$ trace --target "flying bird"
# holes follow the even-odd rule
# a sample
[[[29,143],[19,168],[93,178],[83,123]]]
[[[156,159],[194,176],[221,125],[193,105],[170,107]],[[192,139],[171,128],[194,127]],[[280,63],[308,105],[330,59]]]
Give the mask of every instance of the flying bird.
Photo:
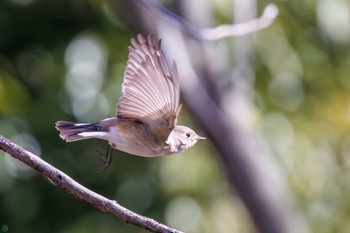
[[[98,168],[98,173],[110,165],[112,157],[110,147],[131,154],[144,157],[152,157],[166,155],[181,152],[193,146],[197,141],[205,138],[198,135],[195,131],[188,127],[176,124],[181,109],[179,79],[175,61],[170,69],[165,60],[164,55],[161,50],[161,40],[156,41],[152,33],[146,38],[140,34],[135,38],[131,39],[131,46],[129,46],[129,52],[127,65],[124,75],[124,80],[122,86],[122,93],[116,106],[116,116],[93,123],[77,123],[66,121],[56,121],[56,128],[60,133],[60,137],[67,142],[72,142],[86,139],[95,138],[107,140],[109,146],[107,152],[101,159]]]

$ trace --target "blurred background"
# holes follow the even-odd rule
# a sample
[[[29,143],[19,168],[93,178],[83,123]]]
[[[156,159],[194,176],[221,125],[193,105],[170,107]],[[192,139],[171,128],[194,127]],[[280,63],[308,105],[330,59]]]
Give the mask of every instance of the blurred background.
[[[255,232],[253,224],[240,200],[230,188],[210,141],[200,142],[193,148],[181,154],[165,157],[148,159],[129,155],[115,150],[112,165],[99,175],[96,170],[99,155],[96,151],[105,152],[106,142],[97,140],[63,143],[53,125],[59,120],[91,122],[115,115],[115,105],[121,92],[121,86],[130,38],[134,36],[105,1],[95,1],[1,0],[0,5],[0,133],[26,149],[38,155],[82,184],[98,193],[115,200],[131,210],[187,232]],[[350,0],[310,0],[306,1],[274,1],[280,11],[280,15],[271,27],[256,33],[256,44],[252,66],[255,73],[254,91],[256,130],[262,132],[282,173],[299,214],[309,225],[312,232],[350,232],[350,138],[349,134],[350,108]],[[37,173],[0,151],[0,226],[8,227],[9,232],[146,232],[141,229],[127,224],[81,201],[52,185]],[[213,15],[216,25],[232,22],[232,2],[228,0],[211,1]],[[201,130],[184,107],[179,123],[194,127],[200,134]],[[270,2],[259,1],[258,7],[263,7]],[[229,38],[217,43],[228,43],[235,39]],[[172,1],[164,1],[168,6],[172,7]],[[233,48],[226,53],[235,54]]]

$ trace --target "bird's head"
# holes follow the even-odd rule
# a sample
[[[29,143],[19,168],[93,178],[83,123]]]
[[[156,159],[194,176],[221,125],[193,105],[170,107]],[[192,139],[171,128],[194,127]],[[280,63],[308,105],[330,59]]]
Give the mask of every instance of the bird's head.
[[[198,140],[203,140],[207,138],[198,135],[195,131],[188,127],[179,125],[177,126],[175,126],[175,127],[170,134],[166,143],[171,146],[171,152],[175,152],[174,153],[182,151],[187,149],[194,145]]]

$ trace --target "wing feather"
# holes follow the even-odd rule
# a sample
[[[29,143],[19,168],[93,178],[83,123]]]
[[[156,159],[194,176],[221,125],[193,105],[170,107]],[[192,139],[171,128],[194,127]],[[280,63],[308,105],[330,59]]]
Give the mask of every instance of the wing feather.
[[[131,46],[129,46],[129,55],[126,69],[124,75],[124,81],[122,85],[122,95],[119,100],[117,105],[116,112],[117,117],[123,119],[136,120],[148,124],[155,135],[160,140],[166,140],[171,131],[175,127],[177,117],[180,110],[179,103],[180,92],[179,87],[179,80],[175,64],[170,70],[161,51],[161,41],[156,42],[154,36],[150,35],[146,38],[139,34],[136,39],[131,39]]]

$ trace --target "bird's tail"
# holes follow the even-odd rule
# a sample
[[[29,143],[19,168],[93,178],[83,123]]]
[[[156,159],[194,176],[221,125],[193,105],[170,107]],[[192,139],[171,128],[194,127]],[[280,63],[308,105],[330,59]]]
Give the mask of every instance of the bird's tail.
[[[55,126],[58,131],[60,132],[59,136],[64,140],[67,142],[72,142],[89,138],[94,137],[95,133],[101,131],[101,129],[98,123],[77,123],[66,121],[57,121]]]

